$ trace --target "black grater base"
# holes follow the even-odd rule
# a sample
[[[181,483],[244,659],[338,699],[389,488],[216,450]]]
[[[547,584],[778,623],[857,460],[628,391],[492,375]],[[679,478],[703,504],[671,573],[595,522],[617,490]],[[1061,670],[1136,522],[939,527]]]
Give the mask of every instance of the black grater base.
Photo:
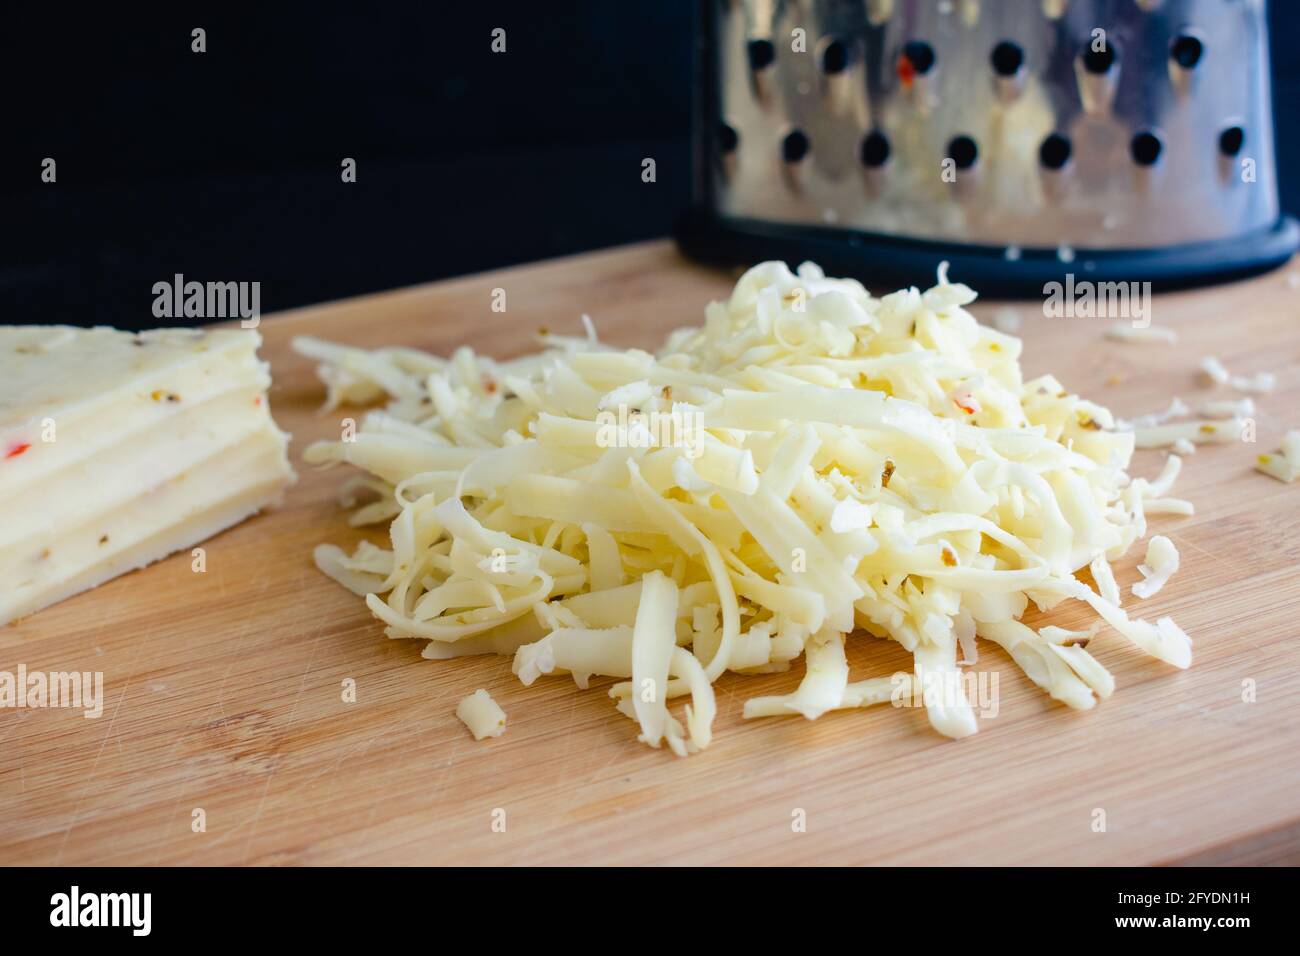
[[[858,278],[879,294],[912,284],[924,289],[934,284],[938,263],[947,260],[952,281],[965,282],[985,297],[1041,298],[1045,283],[1063,282],[1067,274],[1094,282],[1151,282],[1153,290],[1163,291],[1207,285],[1257,275],[1287,263],[1300,245],[1300,223],[1285,215],[1272,228],[1240,236],[1229,242],[1215,241],[1152,249],[1106,250],[1073,249],[1064,259],[1058,250],[1027,249],[1009,252],[1007,248],[914,239],[819,226],[803,226],[742,219],[721,219],[698,205],[680,219],[675,236],[679,248],[689,257],[719,265],[746,266],[765,260],[783,260],[793,267],[806,259],[817,263],[830,275]]]

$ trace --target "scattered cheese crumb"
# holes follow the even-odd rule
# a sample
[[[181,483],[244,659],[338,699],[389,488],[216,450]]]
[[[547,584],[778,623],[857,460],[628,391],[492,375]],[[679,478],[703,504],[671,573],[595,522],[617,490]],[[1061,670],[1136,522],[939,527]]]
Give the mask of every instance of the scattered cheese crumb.
[[[1230,380],[1231,386],[1239,391],[1251,393],[1265,393],[1273,391],[1276,387],[1276,376],[1269,372],[1259,372],[1252,376],[1232,376]]]
[[[1255,414],[1255,402],[1249,397],[1245,397],[1238,400],[1226,400],[1207,402],[1202,408],[1201,413],[1205,418],[1218,419],[1245,418]]]
[[[1150,325],[1143,327],[1137,327],[1129,323],[1121,322],[1113,325],[1106,331],[1106,338],[1117,341],[1142,344],[1147,343],[1160,343],[1173,344],[1178,341],[1177,331],[1167,327]]]
[[[1135,479],[1134,485],[1140,482],[1143,498],[1158,498],[1169,493],[1181,471],[1182,460],[1177,456],[1172,454],[1167,457],[1161,473],[1153,480],[1148,480],[1143,478]]]
[[[1225,366],[1215,356],[1208,356],[1202,359],[1200,366],[1201,370],[1212,384],[1226,384],[1230,376]]]
[[[1153,413],[1137,417],[1131,421],[1120,420],[1116,426],[1121,430],[1132,430],[1155,427],[1171,419],[1187,415],[1191,409],[1176,395],[1168,408],[1164,412]]]
[[[1172,445],[1181,438],[1185,441],[1192,441],[1199,445],[1224,445],[1241,437],[1244,420],[1211,421],[1203,419],[1193,419],[1189,421],[1173,421],[1173,423],[1146,428],[1134,429],[1134,444],[1142,449],[1163,449]]]
[[[1170,539],[1160,534],[1151,538],[1148,543],[1145,563],[1139,565],[1138,569],[1145,579],[1132,585],[1131,589],[1133,594],[1140,599],[1147,599],[1157,593],[1179,567],[1179,553]]]
[[[504,733],[506,724],[506,715],[485,689],[480,688],[473,694],[462,699],[456,710],[456,715],[467,727],[478,741],[487,737],[498,737]]]
[[[1247,396],[1239,399],[1210,401],[1204,404],[1200,410],[1201,418],[1170,423],[1170,419],[1178,419],[1190,414],[1191,409],[1176,395],[1166,410],[1139,416],[1131,420],[1118,419],[1115,424],[1118,430],[1135,432],[1135,443],[1137,448],[1152,448],[1169,447],[1181,455],[1194,454],[1196,444],[1225,443],[1241,435],[1246,420],[1255,414],[1256,408],[1254,400]],[[1202,371],[1213,381],[1228,373],[1217,360],[1211,357],[1202,362]],[[1231,376],[1224,381],[1237,381]]]
[[[1215,421],[1201,419],[1157,425],[1152,427],[1135,429],[1135,445],[1139,448],[1157,448],[1168,447],[1181,439],[1199,444],[1226,443],[1236,440],[1241,436],[1245,421],[1235,419]]]
[[[1276,376],[1269,372],[1259,372],[1252,376],[1231,375],[1219,359],[1213,356],[1206,356],[1201,363],[1201,371],[1212,384],[1221,385],[1229,385],[1238,391],[1252,393],[1264,393],[1273,391],[1276,387]]]
[[[1257,457],[1255,468],[1259,471],[1286,483],[1295,482],[1300,476],[1300,430],[1294,430],[1287,433],[1283,440],[1280,454],[1262,454]]]

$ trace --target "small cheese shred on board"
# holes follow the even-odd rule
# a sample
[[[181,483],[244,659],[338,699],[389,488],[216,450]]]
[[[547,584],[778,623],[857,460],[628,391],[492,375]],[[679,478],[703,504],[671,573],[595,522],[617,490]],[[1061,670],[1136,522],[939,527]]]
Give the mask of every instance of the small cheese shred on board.
[[[1106,330],[1106,338],[1117,341],[1142,344],[1151,343],[1174,344],[1178,341],[1178,333],[1172,328],[1156,326],[1135,326],[1130,323],[1121,322],[1113,325]]]
[[[803,660],[803,679],[791,693],[748,699],[744,716],[820,715],[916,696],[937,732],[957,738],[977,731],[976,713],[959,680],[980,639],[995,642],[1053,699],[1083,710],[1112,693],[1114,680],[1092,653],[1101,623],[1147,654],[1179,669],[1191,662],[1191,639],[1169,618],[1130,618],[1108,568],[1147,534],[1147,502],[1162,513],[1190,513],[1190,505],[1168,497],[1181,461],[1174,455],[1151,481],[1126,474],[1136,441],[1104,407],[1072,393],[1052,375],[1022,379],[1020,339],[978,323],[966,309],[976,293],[940,272],[937,286],[874,298],[856,281],[827,278],[817,266],[766,262],[742,275],[728,301],[708,305],[702,326],[673,331],[657,352],[606,347],[588,323],[585,336],[540,335],[540,352],[500,362],[461,347],[445,358],[406,348],[364,350],[302,337],[294,347],[318,361],[330,407],[388,399],[351,434],[309,446],[304,457],[316,465],[350,464],[361,470],[340,494],[356,525],[388,525],[388,546],[317,547],[319,568],[362,597],[391,637],[425,640],[425,658],[507,654],[521,682],[567,673],[583,689],[594,678],[614,678],[607,691],[643,743],[686,755],[710,744],[717,705],[713,686],[724,673],[768,674]],[[846,642],[893,639],[913,657],[908,673],[851,675]],[[1101,620],[1088,632],[1027,625],[1023,616],[1069,602],[1087,603]],[[1092,567],[1100,593],[1075,575]]]
[[[1300,430],[1294,430],[1286,433],[1279,453],[1258,455],[1256,461],[1256,469],[1261,472],[1286,483],[1291,483],[1300,478]]]
[[[1227,385],[1241,392],[1254,393],[1264,393],[1274,391],[1277,383],[1276,376],[1269,372],[1259,372],[1252,376],[1232,375],[1216,356],[1206,356],[1201,363],[1201,371],[1211,385]]]
[[[485,689],[480,689],[461,700],[456,710],[456,715],[466,726],[477,740],[501,736],[506,730],[506,714]]]

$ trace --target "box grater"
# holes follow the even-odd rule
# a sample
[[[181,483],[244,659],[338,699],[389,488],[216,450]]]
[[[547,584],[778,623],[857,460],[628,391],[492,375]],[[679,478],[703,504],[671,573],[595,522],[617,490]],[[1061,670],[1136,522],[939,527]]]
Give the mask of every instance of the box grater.
[[[722,262],[810,258],[838,272],[896,284],[931,280],[938,260],[949,259],[953,275],[994,294],[1040,294],[1042,285],[1072,272],[1100,281],[1151,281],[1158,287],[1187,286],[1246,275],[1276,266],[1296,251],[1300,228],[1279,210],[1272,128],[1265,0],[703,0],[699,27],[694,125],[695,205],[679,226],[678,241],[691,256]]]

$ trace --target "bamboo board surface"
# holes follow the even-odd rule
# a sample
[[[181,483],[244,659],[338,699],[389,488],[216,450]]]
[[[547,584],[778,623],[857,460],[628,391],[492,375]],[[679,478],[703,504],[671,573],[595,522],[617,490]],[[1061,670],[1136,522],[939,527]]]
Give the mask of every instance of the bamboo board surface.
[[[1191,402],[1230,394],[1197,383],[1200,357],[1217,354],[1233,372],[1277,371],[1281,385],[1260,401],[1257,445],[1206,446],[1188,460],[1175,493],[1196,503],[1195,517],[1152,520],[1181,550],[1182,570],[1139,614],[1172,616],[1195,640],[1195,663],[1183,673],[1142,655],[1108,630],[1090,648],[1117,678],[1116,694],[1086,714],[1048,700],[997,647],[981,641],[979,668],[998,672],[1000,707],[974,737],[952,742],[934,735],[920,710],[888,708],[743,722],[739,713],[746,697],[789,691],[803,672],[720,680],[714,745],[683,761],[635,742],[635,724],[615,713],[601,681],[582,692],[565,676],[521,686],[504,658],[422,661],[421,642],[389,641],[361,602],[315,570],[310,551],[323,540],[350,546],[358,537],[334,499],[346,470],[314,471],[299,461],[308,441],[337,435],[345,410],[321,416],[322,391],[310,363],[289,350],[290,337],[304,333],[360,345],[406,344],[445,354],[462,343],[503,358],[528,350],[537,327],[577,333],[585,311],[609,342],[653,348],[668,329],[701,321],[705,302],[726,295],[735,277],[684,262],[666,242],[652,242],[269,316],[261,325],[274,378],[272,405],[301,476],[283,506],[209,540],[204,574],[180,554],[0,630],[0,669],[103,671],[106,704],[99,720],[71,710],[0,710],[0,864],[519,864],[642,863],[1127,864],[1300,861],[1300,490],[1252,472],[1253,455],[1275,449],[1286,427],[1300,427],[1300,299],[1295,266],[1245,283],[1155,298],[1154,321],[1179,330],[1177,346],[1134,346],[1103,340],[1104,319],[1044,319],[1037,302],[1019,305],[1027,375],[1052,371],[1068,386],[1128,417],[1165,407],[1174,393]],[[453,714],[457,701],[483,686],[510,715],[504,737],[476,743]],[[861,637],[849,642],[853,680],[910,666],[894,643]],[[1049,620],[1069,627],[1089,620],[1085,609],[1062,607]],[[1164,454],[1140,451],[1132,473],[1154,475]],[[1142,554],[1136,547],[1116,569],[1126,592]],[[506,289],[507,312],[491,312],[492,289]],[[346,680],[356,681],[356,703],[342,700]],[[1243,681],[1254,681],[1256,700],[1243,701]],[[973,310],[986,321],[997,306],[977,303]],[[1096,810],[1105,810],[1106,832],[1095,832]]]

